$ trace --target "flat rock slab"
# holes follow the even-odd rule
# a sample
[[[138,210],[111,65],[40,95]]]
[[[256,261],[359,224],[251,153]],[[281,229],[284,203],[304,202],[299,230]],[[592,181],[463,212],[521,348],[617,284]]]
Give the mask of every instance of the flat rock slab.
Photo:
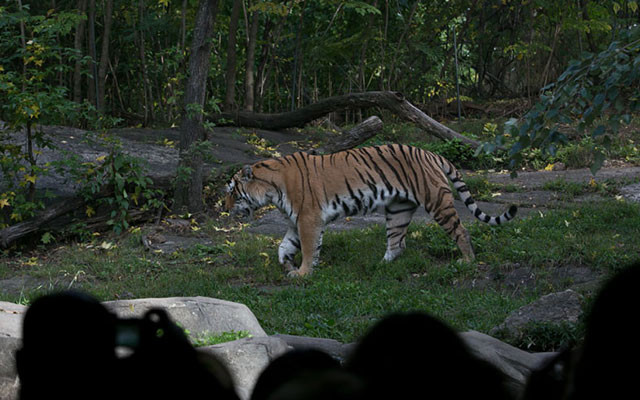
[[[182,297],[178,298],[158,298],[127,300],[108,301],[103,303],[109,310],[115,313],[121,318],[138,318],[151,308],[160,308],[165,309],[172,319],[181,326],[194,334],[220,333],[234,331],[248,331],[253,337],[265,337],[266,334],[253,313],[243,304],[205,297]]]

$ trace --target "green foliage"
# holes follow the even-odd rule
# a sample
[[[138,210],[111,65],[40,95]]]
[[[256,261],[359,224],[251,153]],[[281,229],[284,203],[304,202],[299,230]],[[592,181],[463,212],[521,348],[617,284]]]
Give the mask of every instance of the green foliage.
[[[497,136],[494,142],[485,144],[483,148],[489,152],[493,151],[499,146],[509,143],[511,147],[509,153],[510,167],[513,171],[522,163],[524,150],[531,148],[538,149],[553,156],[557,153],[558,146],[568,143],[568,138],[560,129],[560,125],[576,123],[578,132],[589,134],[592,158],[591,167],[593,174],[600,168],[605,158],[605,152],[612,144],[612,136],[616,134],[621,124],[631,122],[631,113],[640,111],[640,38],[640,27],[635,27],[619,31],[619,35],[606,50],[596,54],[585,53],[579,61],[573,61],[557,81],[545,87],[538,103],[524,117],[521,124],[514,118],[505,124],[505,134]]]
[[[494,168],[499,164],[494,156],[486,154],[476,154],[474,149],[466,144],[457,139],[446,141],[438,141],[425,144],[418,143],[414,144],[424,149],[440,155],[446,158],[459,168],[478,170]]]
[[[532,352],[556,352],[564,349],[573,347],[580,342],[584,335],[584,324],[581,322],[577,324],[567,322],[556,324],[551,323],[531,322],[525,326],[517,339],[510,339],[511,344],[519,348]],[[498,335],[499,339],[502,336]]]
[[[95,161],[83,162],[78,155],[67,153],[67,157],[62,161],[54,163],[57,170],[67,176],[76,184],[80,186],[80,192],[88,202],[85,212],[88,217],[92,217],[98,210],[107,209],[109,214],[107,222],[118,235],[129,228],[128,221],[132,207],[139,207],[143,210],[164,207],[163,198],[164,193],[160,190],[152,188],[152,181],[146,173],[146,169],[142,160],[124,152],[121,143],[114,137],[102,135],[87,139],[95,145],[108,148],[108,153],[98,157]]]
[[[74,57],[73,49],[57,46],[57,37],[67,34],[80,18],[74,13],[51,13],[46,16],[29,16],[26,4],[23,9],[11,14],[5,7],[0,7],[0,88],[0,117],[7,125],[7,130],[0,130],[0,172],[4,182],[0,187],[0,228],[33,216],[44,204],[42,196],[36,196],[36,181],[48,172],[48,166],[39,164],[37,160],[42,149],[54,147],[43,132],[36,125],[62,123],[67,116],[76,112],[76,105],[67,99],[66,87],[51,83],[53,77],[68,70],[67,65],[60,62],[61,57]],[[31,36],[25,38],[19,34],[18,25]],[[18,132],[24,132],[24,138],[20,140]],[[16,65],[21,65],[20,69],[11,69]]]

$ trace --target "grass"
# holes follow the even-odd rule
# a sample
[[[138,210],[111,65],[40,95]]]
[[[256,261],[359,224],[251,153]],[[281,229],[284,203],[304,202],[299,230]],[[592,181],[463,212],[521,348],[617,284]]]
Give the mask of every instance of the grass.
[[[551,280],[550,270],[569,265],[583,266],[607,274],[638,258],[640,251],[640,206],[620,201],[603,201],[519,218],[504,226],[492,227],[477,223],[468,225],[478,257],[476,264],[458,263],[459,250],[437,225],[414,224],[410,227],[405,254],[392,263],[380,263],[385,249],[385,232],[383,227],[375,226],[362,230],[325,233],[321,263],[309,279],[288,280],[277,262],[278,238],[241,232],[219,232],[211,222],[201,229],[215,245],[199,245],[170,254],[146,252],[140,242],[140,230],[117,237],[100,237],[91,242],[65,244],[43,247],[28,253],[7,255],[0,260],[0,280],[17,276],[28,276],[43,283],[40,288],[17,294],[3,295],[0,300],[28,302],[52,288],[80,287],[104,301],[126,297],[208,296],[244,303],[253,311],[266,331],[271,334],[282,333],[332,338],[345,342],[356,340],[377,320],[393,311],[423,310],[442,318],[457,329],[487,332],[504,320],[509,313],[545,294],[566,288],[567,283]],[[535,287],[515,292],[500,283],[500,277],[516,267],[528,266],[536,272]],[[482,279],[489,273],[498,278],[481,288],[472,286],[473,280]]]

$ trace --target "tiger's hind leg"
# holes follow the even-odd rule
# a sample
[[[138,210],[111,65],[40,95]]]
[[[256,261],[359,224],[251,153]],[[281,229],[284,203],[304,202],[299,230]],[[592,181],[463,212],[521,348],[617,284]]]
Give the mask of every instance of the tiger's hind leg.
[[[279,263],[284,266],[286,272],[288,273],[295,270],[294,259],[296,255],[301,249],[301,244],[297,229],[295,226],[290,226],[280,244],[278,251]]]
[[[468,232],[461,223],[460,218],[454,206],[453,195],[449,192],[443,195],[441,200],[435,209],[431,211],[426,205],[425,208],[433,217],[436,221],[456,243],[463,256],[463,260],[468,262],[475,259],[472,243]]]
[[[417,208],[416,204],[412,202],[400,202],[390,204],[385,207],[386,222],[387,249],[382,261],[390,262],[399,256],[404,250],[406,246],[405,241],[408,227]]]

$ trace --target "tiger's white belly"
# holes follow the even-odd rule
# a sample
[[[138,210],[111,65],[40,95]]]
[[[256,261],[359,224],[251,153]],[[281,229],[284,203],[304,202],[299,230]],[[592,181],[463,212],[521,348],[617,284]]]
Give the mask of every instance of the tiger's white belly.
[[[414,196],[408,193],[400,192],[394,188],[390,190],[383,186],[381,187],[376,187],[376,193],[368,187],[356,189],[351,193],[337,195],[322,207],[322,219],[323,223],[327,223],[341,217],[367,214],[378,211],[382,211],[391,204],[399,202],[408,202],[418,203]]]

